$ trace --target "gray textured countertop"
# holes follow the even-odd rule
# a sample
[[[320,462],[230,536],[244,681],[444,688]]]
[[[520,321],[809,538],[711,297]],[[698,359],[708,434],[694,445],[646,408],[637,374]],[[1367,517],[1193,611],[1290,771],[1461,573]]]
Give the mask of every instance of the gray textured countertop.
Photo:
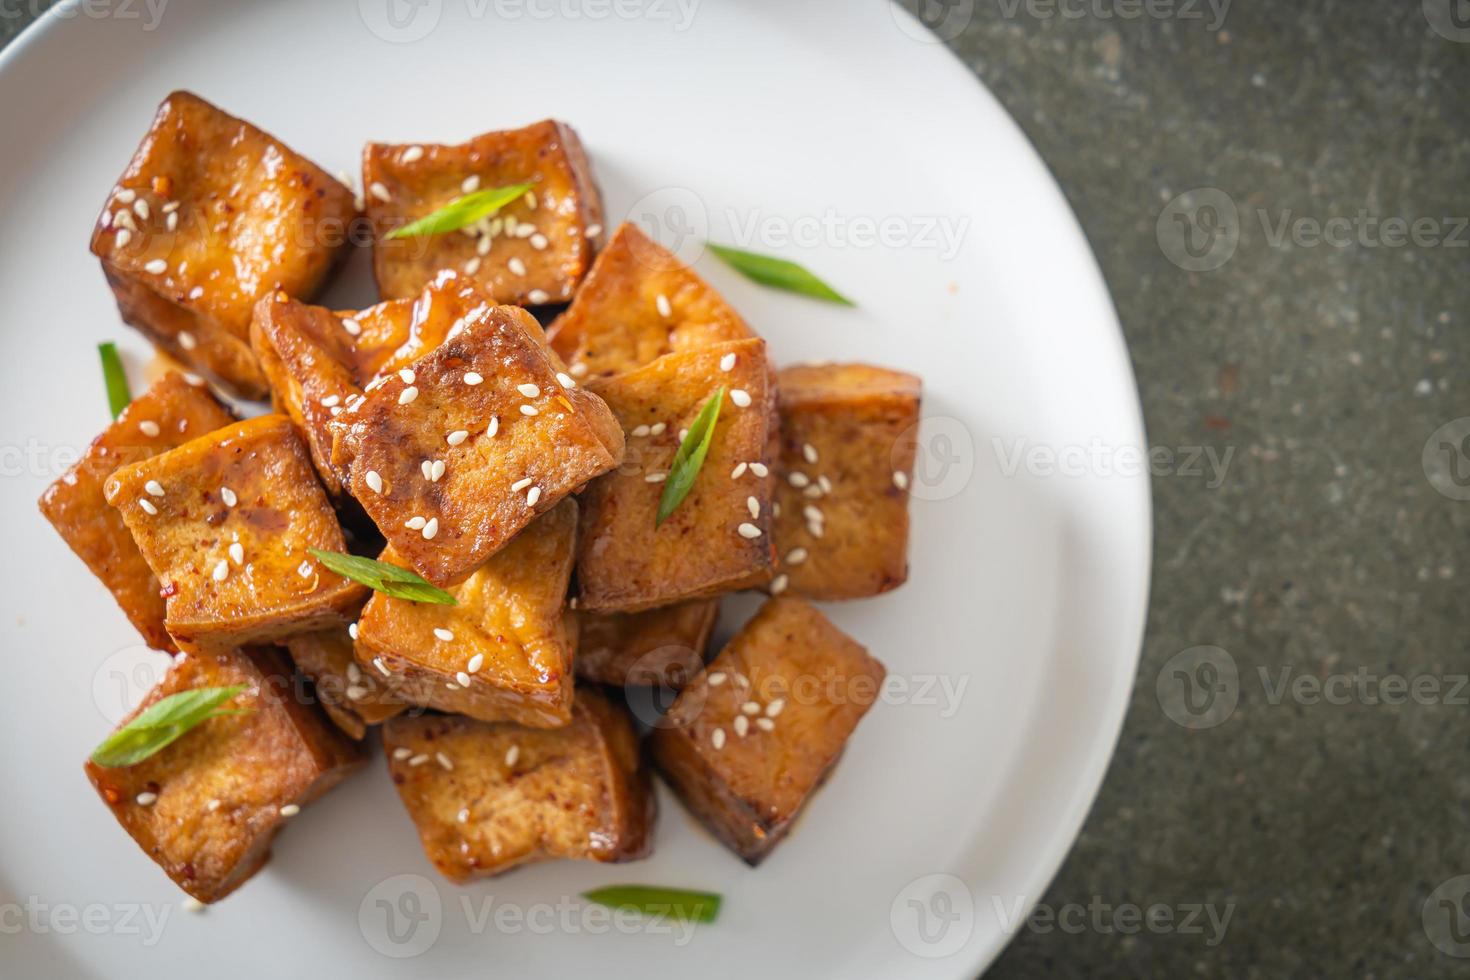
[[[1219,478],[1178,473],[1154,479],[1157,520],[1153,599],[1138,682],[1117,755],[1081,837],[1035,918],[993,968],[992,977],[1464,977],[1470,970],[1469,876],[1470,739],[1466,529],[1470,524],[1470,404],[1454,379],[1470,357],[1470,190],[1470,11],[1453,21],[1449,0],[1380,3],[1153,0],[922,0],[951,46],[1014,114],[1059,179],[1098,255],[1127,332],[1153,446],[1213,451]],[[0,10],[0,43],[34,16],[25,3]]]

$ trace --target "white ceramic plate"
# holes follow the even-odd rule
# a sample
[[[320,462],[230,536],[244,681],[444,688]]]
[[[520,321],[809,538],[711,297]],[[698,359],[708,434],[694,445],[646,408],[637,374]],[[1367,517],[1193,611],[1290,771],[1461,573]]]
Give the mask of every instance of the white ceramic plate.
[[[1134,383],[1109,299],[1084,239],[1043,165],[997,103],[914,21],[882,0],[794,4],[778,0],[452,0],[165,4],[121,1],[49,15],[0,59],[0,223],[8,237],[0,270],[0,325],[11,366],[0,392],[0,495],[7,520],[0,580],[0,644],[7,662],[0,725],[0,971],[7,976],[353,976],[435,976],[968,977],[991,961],[1044,888],[1073,840],[1107,765],[1133,680],[1146,599],[1151,531],[1147,476],[1127,463],[1144,442]],[[905,684],[871,712],[792,835],[758,871],[744,867],[662,794],[654,858],[632,866],[550,863],[461,889],[434,876],[380,761],[304,813],[280,836],[269,867],[229,900],[199,915],[179,909],[180,894],[120,830],[83,777],[81,761],[150,676],[153,663],[108,597],[38,515],[34,500],[107,420],[94,343],[121,340],[138,388],[147,374],[148,345],[122,325],[86,242],[99,205],[167,91],[185,87],[262,126],[331,170],[354,170],[365,139],[451,141],[552,116],[573,122],[589,146],[613,219],[629,215],[676,245],[682,232],[799,259],[860,302],[856,312],[761,289],[704,255],[696,264],[769,341],[777,360],[860,359],[921,373],[926,397],[908,585],[884,598],[829,608]],[[721,921],[689,935],[610,922],[571,896],[616,881],[704,887],[726,895]],[[361,260],[331,290],[338,306],[375,300]],[[735,602],[725,632],[751,605]]]

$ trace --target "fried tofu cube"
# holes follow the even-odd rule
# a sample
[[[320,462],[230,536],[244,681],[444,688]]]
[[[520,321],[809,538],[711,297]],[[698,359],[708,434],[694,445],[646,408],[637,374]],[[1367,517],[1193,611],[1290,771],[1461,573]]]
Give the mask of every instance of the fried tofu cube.
[[[508,723],[491,723],[462,717],[428,716],[394,718],[382,728],[390,774],[415,825],[429,860],[446,878],[459,883],[504,872],[519,865],[552,858],[621,862],[643,858],[651,851],[651,831],[656,806],[646,771],[641,767],[636,736],[628,714],[590,690],[578,690],[571,723],[559,729],[530,729]]]
[[[343,532],[313,471],[307,452],[285,416],[269,415],[232,425],[115,472],[105,484],[106,501],[120,512],[145,560],[163,585],[166,602],[165,626],[180,647],[213,649],[279,640],[340,624],[368,590],[322,567],[307,550],[344,551]]]
[[[183,654],[125,723],[164,697],[203,687],[248,687],[223,707],[240,713],[210,717],[150,757],[129,767],[104,768],[88,760],[85,767],[89,780],[125,830],[180,888],[203,903],[217,902],[249,879],[267,861],[274,836],[293,815],[362,765],[364,754],[311,707],[293,697],[290,667],[276,651],[264,648]]]
[[[908,488],[913,469],[921,398],[921,380],[914,375],[860,364],[795,366],[781,370],[778,377],[781,446],[776,496],[780,509],[773,529],[778,552],[778,572],[771,589],[813,599],[836,600],[873,596],[902,585],[908,574]]]
[[[374,269],[381,296],[389,299],[413,296],[438,269],[452,268],[476,279],[501,301],[519,306],[567,302],[587,272],[601,238],[602,204],[587,157],[573,128],[550,119],[518,130],[486,133],[460,145],[413,144],[409,145],[367,144],[362,158],[365,201],[374,234]],[[439,210],[469,192],[531,183],[531,191],[470,227],[438,234],[390,239],[387,233]]]
[[[593,483],[583,497],[583,520],[578,563],[579,609],[596,613],[637,611],[715,595],[765,583],[772,567],[770,450],[775,397],[762,340],[753,339],[671,353],[635,370],[587,385],[606,400],[629,436],[624,463],[617,471]],[[661,526],[655,522],[666,478],[685,430],[722,384],[726,390],[708,453],[686,498]]]
[[[105,481],[120,467],[162,453],[232,423],[235,419],[204,387],[190,384],[175,372],[169,372],[130,404],[112,425],[96,438],[81,459],[45,491],[40,501],[40,509],[71,548],[107,588],[150,647],[169,652],[177,649],[165,628],[165,606],[160,584],[139,550],[120,513],[107,506],[104,494]]]
[[[365,737],[367,726],[380,723],[403,712],[407,704],[398,699],[376,671],[362,669],[354,658],[354,641],[347,626],[338,626],[327,630],[290,637],[285,644],[296,667],[311,680],[322,708],[334,724],[353,739],[360,741]]]
[[[565,496],[618,464],[623,454],[623,435],[607,405],[559,371],[539,342],[540,326],[522,308],[494,305],[473,282],[458,279],[456,290],[445,289],[435,300],[461,325],[447,340],[409,366],[368,386],[366,400],[340,415],[351,455],[349,489],[407,565],[435,585],[444,586],[463,580],[538,515],[551,509]]]
[[[656,686],[678,690],[702,670],[704,652],[719,615],[719,600],[698,600],[630,614],[579,614],[579,636],[575,667],[577,676],[585,680],[617,687]]]
[[[356,656],[365,674],[377,674],[401,700],[488,721],[506,720],[540,728],[567,725],[571,715],[576,620],[564,608],[574,557],[578,504],[569,498],[531,524],[462,583],[449,589],[459,603],[454,606],[412,602],[375,592],[357,623]],[[391,547],[380,559],[393,565],[402,563]]]
[[[834,766],[855,726],[878,698],[886,673],[882,665],[808,603],[797,599],[769,599],[700,676],[682,691],[649,742],[655,765],[686,805],[716,836],[753,867],[762,861],[785,835],[797,814]]]
[[[187,92],[174,92],[161,103],[151,127],[109,197],[92,235],[91,250],[100,260],[124,319],[177,359],[243,397],[260,398],[267,394],[266,380],[250,348],[248,332],[254,302],[275,289],[309,299],[349,246],[349,226],[356,216],[352,192],[321,169],[268,134]]]
[[[574,377],[599,378],[630,371],[670,353],[755,337],[755,333],[712,287],[675,256],[630,223],[621,225],[599,257],[569,308],[553,323],[549,333],[553,348],[566,360]]]

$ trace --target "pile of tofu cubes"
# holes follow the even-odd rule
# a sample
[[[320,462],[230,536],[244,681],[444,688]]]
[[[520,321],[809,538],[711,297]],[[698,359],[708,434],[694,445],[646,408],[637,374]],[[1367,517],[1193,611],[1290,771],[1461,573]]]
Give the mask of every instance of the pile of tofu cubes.
[[[40,508],[152,646],[173,653],[173,666],[138,710],[190,688],[244,685],[231,707],[132,767],[85,767],[98,793],[136,843],[187,893],[205,904],[227,895],[261,868],[282,825],[364,763],[366,733],[378,726],[390,775],[435,867],[457,883],[549,857],[618,862],[648,855],[655,807],[646,760],[717,837],[752,866],[771,853],[880,691],[885,668],[808,602],[874,596],[904,583],[919,379],[858,364],[772,367],[763,340],[689,267],[630,224],[607,234],[590,164],[572,128],[554,121],[480,136],[462,145],[367,145],[361,195],[258,128],[182,91],[169,96],[107,201],[90,242],[125,319],[188,371],[164,373],[43,496]],[[456,598],[455,606],[396,599],[324,568],[311,550],[359,554],[411,570]],[[707,456],[685,501],[660,525],[655,516],[676,449],[701,408],[722,386],[725,394]],[[357,311],[309,305],[364,228],[370,231],[380,303]],[[435,236],[387,237],[471,191],[523,183],[533,189],[476,224]],[[770,597],[706,664],[721,596],[747,589]],[[642,685],[678,691],[667,714],[635,723],[626,704]],[[271,403],[271,413],[240,421],[211,391]]]

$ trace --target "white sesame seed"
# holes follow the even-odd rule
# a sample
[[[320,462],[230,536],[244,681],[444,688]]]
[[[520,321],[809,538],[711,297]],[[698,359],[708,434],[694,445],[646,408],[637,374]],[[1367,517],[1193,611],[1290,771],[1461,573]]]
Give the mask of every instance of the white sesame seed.
[[[540,412],[535,407],[528,404],[524,404],[520,406],[520,413],[529,417],[537,416]]]
[[[810,480],[808,476],[800,471],[794,471],[789,474],[787,478],[790,485],[796,488],[804,488],[810,484]]]
[[[229,571],[228,561],[221,559],[215,566],[212,573],[213,580],[217,582],[222,582],[228,577]]]
[[[187,351],[195,349],[197,342],[193,334],[187,331],[181,331],[177,336],[177,340],[182,348]]]
[[[760,462],[751,462],[750,465],[752,473],[759,478],[764,478],[768,476],[769,470],[765,464]]]
[[[314,567],[310,560],[303,560],[297,568],[298,575],[303,578],[310,578],[314,571]],[[356,638],[354,630],[356,623],[349,627],[349,633],[354,640]]]
[[[761,536],[761,530],[751,523],[746,522],[739,524],[738,533],[744,538],[752,540]]]
[[[601,235],[603,228],[601,224],[590,224],[585,231],[585,236],[589,238],[595,238]]]
[[[736,671],[734,678],[737,685],[743,688],[748,688],[750,684],[749,678],[742,674]]]
[[[359,633],[359,624],[355,622],[348,625],[348,631],[349,637],[355,641],[358,637]]]
[[[817,450],[810,442],[803,444],[802,451],[804,459],[811,464],[816,464],[819,458]]]
[[[334,394],[323,398],[320,403],[322,406],[330,408],[340,404],[341,399],[339,395]]]
[[[479,271],[482,261],[478,255],[468,260],[463,267],[464,274],[473,276]]]
[[[398,373],[400,378],[406,385],[413,385],[416,380],[416,374],[411,368],[403,368]]]
[[[523,261],[518,257],[512,257],[507,264],[508,268],[514,275],[521,276],[525,276],[527,271]]]
[[[467,439],[469,434],[467,430],[457,430],[450,433],[446,436],[446,443],[450,446],[457,446],[463,443]]]
[[[483,382],[483,378],[480,374],[473,372],[469,372],[465,374],[463,379],[465,384],[471,386],[477,386]]]
[[[144,220],[148,220],[150,216],[150,207],[148,203],[145,199],[139,198],[133,204],[133,209],[139,218]]]
[[[347,333],[352,336],[356,336],[360,335],[362,329],[360,324],[355,318],[343,318],[341,321],[342,326]]]
[[[137,795],[135,800],[138,805],[145,806],[151,806],[158,798],[157,794],[153,792],[142,792]]]
[[[476,653],[470,659],[467,664],[465,669],[467,673],[472,674],[477,673],[483,665],[485,656],[481,653]]]
[[[765,717],[755,719],[755,724],[760,730],[768,732],[774,730],[775,724],[771,718]]]
[[[743,389],[736,388],[730,391],[731,401],[738,407],[742,408],[749,407],[752,402],[751,396]]]
[[[747,715],[756,715],[760,713],[762,709],[758,702],[752,700],[744,702],[741,707],[741,711]]]
[[[528,492],[527,497],[527,505],[534,507],[539,500],[542,492],[540,486],[532,486]]]
[[[823,495],[823,491],[820,486],[814,484],[806,488],[803,492],[803,496],[809,499],[820,499]]]
[[[509,237],[514,237],[516,233],[516,221],[514,216],[506,215],[496,220],[501,222],[504,234]]]
[[[456,673],[456,680],[460,687],[464,688],[468,688],[471,682],[468,674],[462,671]]]
[[[126,246],[130,241],[133,233],[127,228],[122,228],[116,232],[115,239],[115,247],[122,248]]]
[[[512,484],[511,488],[513,492],[519,492],[529,486],[534,482],[533,478],[526,477]]]
[[[137,231],[137,224],[131,212],[127,210],[120,210],[115,213],[113,221],[114,225],[120,228],[132,231]]]
[[[422,530],[426,525],[427,519],[421,516],[413,516],[405,522],[405,527],[414,530]]]
[[[101,216],[99,223],[100,227],[105,230],[111,227],[113,222],[113,216],[110,210],[105,210]]]
[[[579,378],[584,376],[588,373],[589,369],[588,365],[584,362],[578,362],[570,367],[570,373],[575,377]]]
[[[688,435],[688,428],[680,428],[678,435],[679,441],[681,444],[687,439]]]
[[[401,391],[398,401],[398,405],[407,405],[414,401],[418,395],[418,389],[411,385]]]
[[[782,512],[781,503],[778,501],[772,501],[772,513],[773,517],[779,518]]]
[[[380,474],[374,470],[369,470],[365,475],[365,484],[374,492],[380,494],[383,492],[384,483]]]
[[[725,744],[726,738],[726,734],[723,728],[715,728],[711,733],[710,739],[713,747],[717,750],[722,749]]]
[[[666,295],[660,293],[656,299],[656,306],[659,313],[662,317],[667,318],[672,317],[672,311],[670,303]]]
[[[186,895],[181,901],[181,908],[190,913],[202,913],[206,908],[205,904],[192,896]]]
[[[790,550],[786,556],[785,561],[789,564],[798,565],[804,562],[808,556],[808,552],[806,548],[798,547]]]
[[[354,662],[348,662],[346,673],[349,681],[353,683],[360,683],[362,679],[362,672],[359,666]]]
[[[165,492],[161,484],[155,480],[149,480],[145,485],[145,491],[150,495],[156,497],[163,497]]]
[[[557,372],[556,376],[559,384],[564,388],[568,389],[572,389],[576,388],[576,384],[575,380],[565,373],[561,372]]]
[[[418,161],[423,157],[424,153],[423,147],[415,144],[404,149],[400,155],[400,162],[405,163],[412,163]]]
[[[404,747],[398,747],[393,752],[393,758],[398,761],[402,761],[407,759],[413,754],[411,749]]]
[[[345,692],[348,699],[354,701],[359,701],[365,698],[369,692],[367,688],[359,685],[349,685]]]
[[[179,219],[177,212],[171,212],[166,215],[165,221],[166,229],[169,231],[176,231],[177,229]]]
[[[760,515],[760,504],[757,498],[753,496],[748,496],[746,501],[748,510],[753,519],[758,519]]]
[[[130,188],[125,188],[119,191],[115,196],[116,201],[123,204],[131,204],[137,197],[136,191]]]
[[[809,522],[807,525],[807,531],[812,537],[819,538],[824,537],[824,525],[819,522]]]
[[[650,428],[650,434],[657,437],[667,430],[667,422],[659,422],[654,424]]]
[[[727,678],[726,672],[721,671],[717,671],[709,674],[707,680],[708,686],[713,687],[719,686],[725,682]]]
[[[167,269],[167,264],[165,260],[161,259],[154,259],[146,263],[144,267],[145,272],[152,274],[163,274]]]
[[[371,196],[382,202],[387,202],[391,201],[391,196],[387,188],[380,182],[374,181],[369,185],[368,190]]]
[[[748,734],[749,726],[749,719],[743,715],[739,715],[734,719],[733,726],[736,735],[743,738]]]
[[[430,460],[426,459],[421,461],[420,467],[423,478],[427,480],[432,480],[432,464]]]
[[[908,486],[908,475],[902,471],[894,471],[892,478],[895,487],[901,490],[906,490]]]
[[[160,434],[160,428],[157,422],[150,420],[144,420],[139,423],[139,430],[146,436],[151,438],[156,437]]]
[[[523,199],[530,210],[537,210],[537,197],[534,191],[529,190],[524,194]]]
[[[438,482],[444,475],[446,471],[446,463],[442,460],[435,460],[431,466],[430,479],[431,482]]]
[[[458,813],[456,818],[458,823],[467,823],[469,816],[469,808],[462,808]]]
[[[537,250],[544,250],[548,248],[549,242],[545,235],[538,232],[531,235],[529,241],[533,248]]]
[[[422,530],[422,535],[424,539],[431,540],[436,536],[439,528],[439,523],[437,518],[430,518]]]
[[[536,385],[532,383],[524,383],[517,386],[517,390],[524,396],[530,398],[538,397],[542,390]]]
[[[646,424],[640,424],[633,429],[631,434],[636,438],[641,438],[646,437],[650,434],[651,430],[650,426]]]
[[[499,423],[498,416],[494,416],[486,430],[486,437],[493,438],[498,431]]]
[[[141,509],[151,516],[156,516],[158,512],[157,508],[148,500],[145,498],[139,498],[138,502]]]
[[[550,301],[550,294],[543,290],[539,289],[532,289],[527,293],[528,300],[533,304],[544,304]]]
[[[243,545],[239,542],[234,542],[229,546],[228,551],[230,557],[237,565],[243,564],[244,556],[244,550]]]
[[[488,254],[493,246],[494,238],[487,232],[483,232],[476,243],[476,257],[481,259]],[[478,269],[478,263],[476,263],[476,269]]]
[[[381,657],[375,657],[372,662],[375,667],[383,676],[390,676],[390,672],[386,665],[382,661]]]
[[[733,469],[731,473],[731,479],[739,479],[748,470],[748,463],[744,462],[739,462]]]
[[[663,483],[667,478],[667,473],[655,472],[657,473],[649,473],[645,475],[645,482],[650,483]]]
[[[780,574],[773,579],[770,586],[770,591],[772,595],[777,595],[785,591],[789,583],[789,577],[785,574]]]
[[[507,767],[513,767],[516,763],[519,757],[519,745],[513,745],[506,751],[505,758],[505,763]]]
[[[477,190],[480,184],[480,179],[478,175],[471,175],[463,179],[461,186],[462,192],[467,194]]]
[[[435,754],[436,760],[443,769],[447,771],[452,771],[453,767],[452,762],[446,754],[441,751]]]
[[[719,366],[720,370],[724,372],[728,372],[732,370],[736,364],[737,360],[737,355],[733,353],[727,353],[720,359]]]
[[[178,210],[182,203],[178,201],[168,201],[163,204],[161,208],[163,213],[172,213]]]
[[[196,286],[189,291],[188,298],[191,300],[196,300],[202,297],[204,293],[203,287]]]
[[[450,642],[454,640],[454,634],[449,630],[442,628],[433,628],[433,635],[441,641]]]
[[[813,505],[805,505],[803,508],[803,513],[807,521],[817,523],[824,522],[825,516],[819,508]]]
[[[408,761],[409,766],[414,767],[420,766],[428,761],[430,757],[426,754],[421,753],[412,756]]]

